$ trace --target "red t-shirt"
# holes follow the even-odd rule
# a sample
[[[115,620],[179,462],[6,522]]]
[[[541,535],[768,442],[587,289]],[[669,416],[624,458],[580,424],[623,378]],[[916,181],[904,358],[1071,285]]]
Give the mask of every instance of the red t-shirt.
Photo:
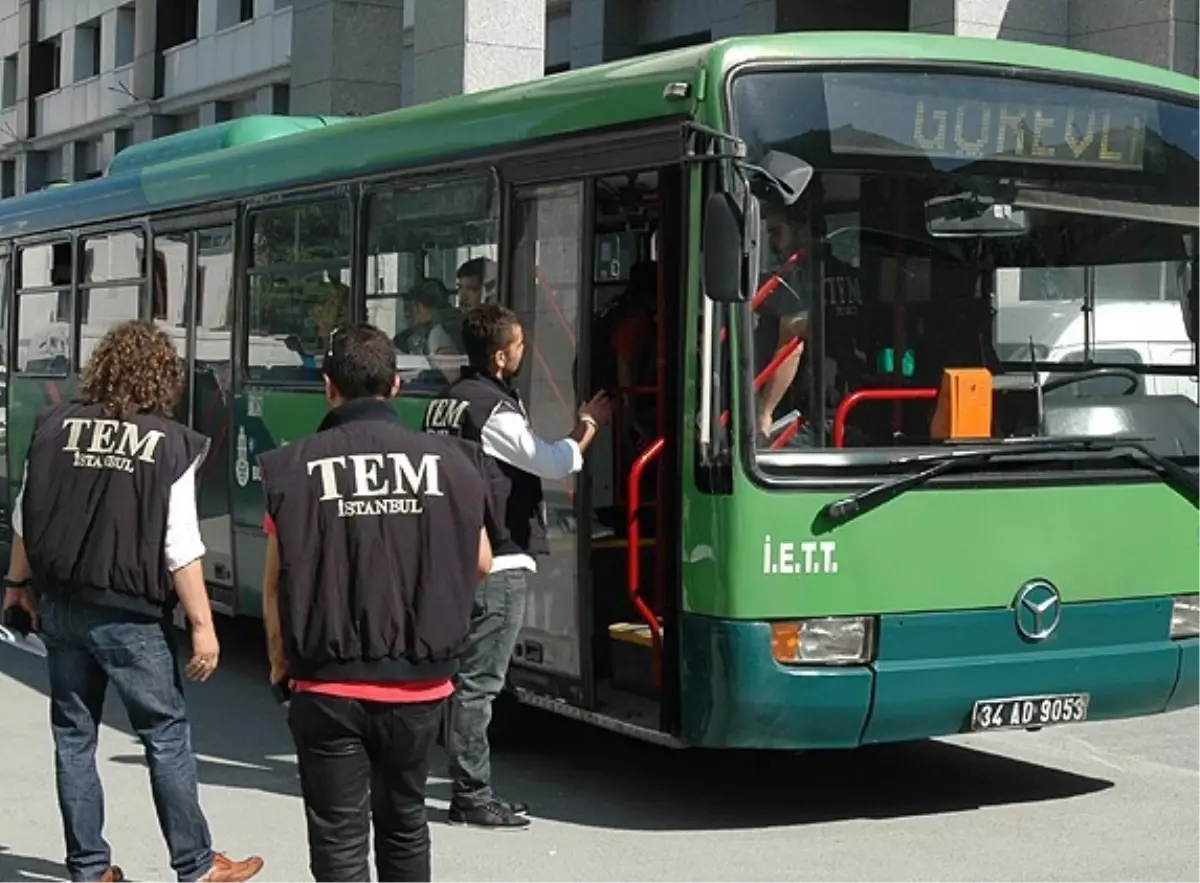
[[[648,313],[640,309],[628,311],[627,315],[621,318],[616,327],[613,334],[612,345],[616,351],[625,355],[636,357],[641,355],[648,342],[653,329],[653,324]]]
[[[290,685],[293,692],[308,692],[342,698],[385,703],[411,703],[428,702],[445,699],[454,693],[453,681],[448,678],[423,681],[401,682],[338,682],[291,680]],[[276,527],[268,512],[264,519],[263,529],[267,535],[276,536]]]

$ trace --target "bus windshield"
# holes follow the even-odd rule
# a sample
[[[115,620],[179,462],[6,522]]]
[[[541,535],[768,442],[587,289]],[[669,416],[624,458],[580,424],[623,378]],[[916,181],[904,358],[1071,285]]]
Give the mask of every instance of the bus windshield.
[[[821,73],[782,71],[743,74],[732,85],[734,127],[754,158],[776,150],[804,159],[817,173],[797,205],[763,202],[759,289],[748,313],[758,450],[796,453],[815,448],[845,448],[877,459],[896,449],[935,444],[949,437],[936,400],[946,369],[988,369],[993,387],[990,424],[970,437],[1081,434],[1120,431],[1156,438],[1167,454],[1197,453],[1197,395],[1195,323],[1197,228],[1197,107],[1138,95],[1078,86],[964,74],[848,71]]]

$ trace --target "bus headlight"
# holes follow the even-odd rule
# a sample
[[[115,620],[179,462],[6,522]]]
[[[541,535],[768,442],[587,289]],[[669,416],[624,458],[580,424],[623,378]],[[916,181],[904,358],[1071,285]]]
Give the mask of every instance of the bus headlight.
[[[827,617],[775,622],[771,623],[771,646],[773,659],[782,664],[810,664],[841,665],[860,664],[870,661],[874,650],[875,621],[873,617]]]
[[[1174,639],[1188,638],[1200,636],[1200,595],[1193,594],[1174,597],[1171,620],[1170,637]]]

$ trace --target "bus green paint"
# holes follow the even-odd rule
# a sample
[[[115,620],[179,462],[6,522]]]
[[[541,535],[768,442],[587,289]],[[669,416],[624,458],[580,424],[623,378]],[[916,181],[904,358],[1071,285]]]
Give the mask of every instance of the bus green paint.
[[[678,471],[682,479],[680,679],[683,742],[714,747],[808,748],[843,747],[960,732],[968,725],[963,713],[976,699],[1058,691],[1092,691],[1091,719],[1129,717],[1197,704],[1198,640],[1169,640],[1172,596],[1197,592],[1197,511],[1166,485],[1150,480],[1102,485],[916,490],[825,534],[812,527],[819,508],[844,493],[765,487],[735,469],[732,495],[707,495],[695,489],[695,427],[682,423]],[[247,120],[130,148],[117,158],[108,177],[0,203],[0,240],[187,208],[234,204],[239,200],[436,164],[495,158],[546,140],[660,120],[690,118],[726,130],[725,87],[729,73],[745,65],[779,63],[970,66],[999,73],[1032,72],[1196,99],[1199,81],[1158,68],[1054,47],[930,35],[856,32],[751,36],[574,71],[533,82],[358,119]],[[238,614],[260,616],[263,499],[254,469],[257,454],[313,433],[327,409],[321,392],[257,388],[236,378],[229,441]],[[877,616],[877,655],[870,666],[810,667],[780,665],[771,657],[771,621],[808,616]],[[10,375],[8,394],[10,500],[21,472],[33,415],[50,402],[50,390],[69,398],[78,382]],[[1037,576],[1053,580],[1065,601],[1060,627],[1047,643],[1030,645],[1014,629],[1012,602],[1021,584]],[[792,561],[803,561],[805,543],[834,543],[835,573],[822,566],[803,573],[769,572],[781,559],[781,543],[792,543]],[[689,215],[685,316],[698,312],[700,217]],[[679,389],[687,415],[698,411],[699,382],[690,360]],[[414,397],[395,402],[404,424],[417,428],[428,400]],[[686,321],[683,351],[697,351],[697,322]],[[685,101],[664,97],[671,82],[690,86]],[[244,435],[246,476],[241,478],[238,449]],[[692,176],[692,206],[700,203],[699,177]]]

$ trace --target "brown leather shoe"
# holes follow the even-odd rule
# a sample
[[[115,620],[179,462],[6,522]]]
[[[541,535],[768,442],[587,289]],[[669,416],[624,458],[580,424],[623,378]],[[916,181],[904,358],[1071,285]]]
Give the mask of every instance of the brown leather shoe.
[[[233,861],[220,852],[214,856],[214,861],[207,874],[200,878],[200,881],[212,881],[212,883],[239,883],[250,880],[260,872],[264,864],[263,859],[255,855],[241,861]]]
[[[102,875],[95,879],[100,883],[122,883],[125,879],[122,869],[118,866],[113,865],[108,867]]]

